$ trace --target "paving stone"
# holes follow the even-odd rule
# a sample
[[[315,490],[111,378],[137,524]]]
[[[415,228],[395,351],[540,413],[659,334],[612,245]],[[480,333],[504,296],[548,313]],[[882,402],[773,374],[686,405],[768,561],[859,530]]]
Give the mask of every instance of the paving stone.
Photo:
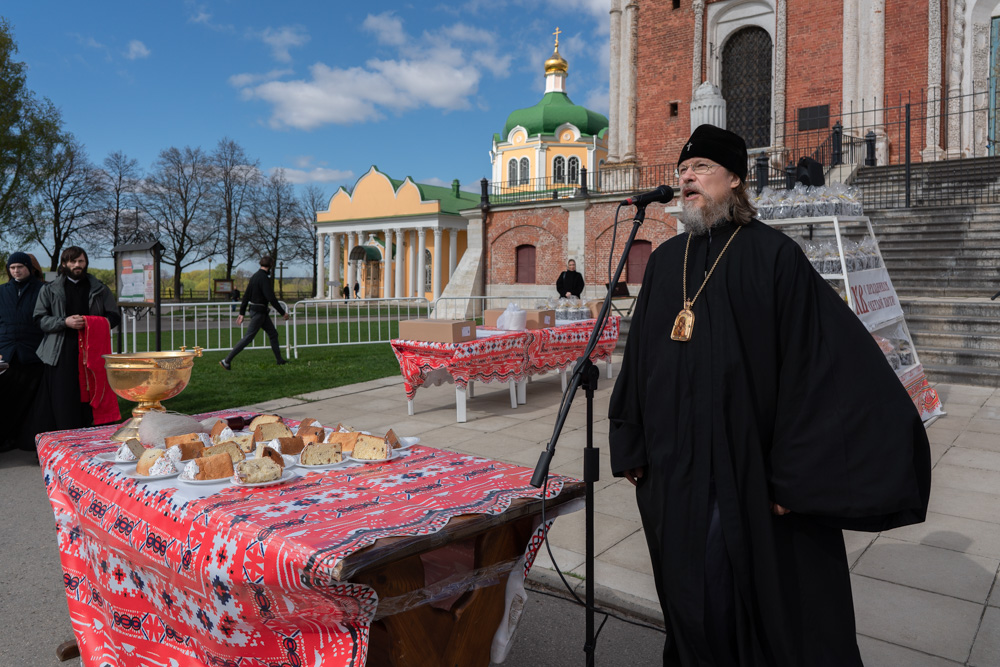
[[[978,491],[986,493],[992,493],[1000,489],[1000,473],[979,468],[972,468],[965,466],[956,466],[941,462],[935,467],[932,477],[932,493],[935,488],[943,486]]]
[[[864,553],[853,569],[853,573],[982,604],[986,602],[990,592],[1000,559],[992,559],[921,544],[914,544],[881,535]]]
[[[965,431],[958,434],[951,444],[962,447],[980,449],[1000,452],[1000,433],[996,433],[969,431]]]
[[[958,488],[938,485],[932,487],[929,506],[929,510],[935,513],[967,518],[992,523],[1000,523],[1000,494],[986,493],[963,488]]]
[[[977,419],[1000,421],[1000,406],[990,406],[984,405],[975,412],[973,416]]]
[[[929,513],[926,522],[889,531],[882,534],[893,538],[909,542],[929,545],[990,558],[1000,558],[1000,525],[992,523],[952,516]]]
[[[640,522],[595,512],[594,550],[601,559],[607,551],[632,535],[637,534],[644,540]],[[586,545],[585,512],[582,510],[558,517],[548,535],[552,544],[578,553],[584,553]]]
[[[598,552],[602,561],[614,565],[639,573],[648,575],[652,577],[653,573],[648,548],[643,530],[633,531],[633,532],[613,546],[602,552]],[[635,525],[635,522],[627,522],[631,525]]]
[[[456,423],[455,427],[476,431],[482,433],[493,433],[502,429],[516,426],[519,422],[515,419],[505,416],[487,416],[482,418],[472,419],[465,423]]]
[[[954,598],[879,580],[851,574],[858,633],[921,652],[959,662],[965,661],[973,644],[982,611],[981,605]]]
[[[843,531],[849,566],[853,568],[857,561],[864,552],[877,537],[877,534],[865,532],[853,531],[846,530]]]
[[[1000,434],[1000,420],[973,418],[959,426],[964,430],[976,432],[996,434]]]
[[[978,449],[974,449],[958,446],[953,446],[947,453],[942,460],[942,464],[985,470],[1000,472],[1000,452],[989,451]]]
[[[299,405],[300,405],[305,401],[291,397],[287,397],[255,404],[249,407],[253,410],[260,412],[268,412]]]
[[[578,553],[574,551],[550,545],[551,551],[556,563],[561,571],[565,573],[571,572],[585,563],[585,557],[583,553]],[[549,552],[543,543],[538,552],[532,569],[539,567],[554,571],[555,568],[549,555]]]
[[[658,607],[658,599],[656,595],[655,582],[651,575],[647,575],[603,561],[595,561],[594,566],[595,578],[598,584],[644,600]],[[572,573],[582,578],[587,570],[582,565],[572,570]],[[582,588],[582,584],[578,589],[578,594]]]
[[[952,445],[958,437],[963,434],[963,431],[957,430],[931,428],[927,430],[928,435],[928,439],[931,444]]]
[[[968,664],[974,667],[995,667],[1000,664],[1000,609],[993,607],[988,607],[983,617]]]
[[[621,518],[638,520],[638,512],[634,487],[627,481],[623,484],[613,484],[595,493],[595,498],[602,512]]]
[[[949,445],[943,445],[932,443],[930,445],[931,465],[932,469],[939,463],[941,459],[951,446]]]
[[[981,408],[981,403],[978,402],[974,403],[954,402],[954,401],[947,404],[945,408],[949,421],[954,418],[970,418],[976,416]]]
[[[858,644],[865,667],[952,667],[963,664],[910,649],[874,638],[858,635]]]

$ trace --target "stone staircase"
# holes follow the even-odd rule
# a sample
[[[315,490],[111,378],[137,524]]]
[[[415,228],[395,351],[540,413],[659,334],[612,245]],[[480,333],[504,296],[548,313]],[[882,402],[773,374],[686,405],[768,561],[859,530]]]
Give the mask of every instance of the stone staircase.
[[[909,330],[921,361],[930,381],[1000,387],[1000,301],[990,301],[989,297],[1000,290],[1000,204],[935,208],[876,210],[869,212],[887,268],[903,308]]]

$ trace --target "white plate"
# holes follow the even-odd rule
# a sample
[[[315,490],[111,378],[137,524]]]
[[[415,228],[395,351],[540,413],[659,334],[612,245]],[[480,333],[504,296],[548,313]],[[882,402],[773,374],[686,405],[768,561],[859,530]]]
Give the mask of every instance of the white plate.
[[[151,481],[175,477],[179,475],[179,471],[162,475],[148,476],[138,474],[136,470],[123,473],[126,477],[143,481]]]
[[[362,459],[356,458],[352,456],[346,457],[351,461],[364,464],[378,463],[382,463],[387,462],[399,456],[394,449],[391,449],[389,458],[381,459]]]
[[[244,487],[260,487],[280,484],[288,481],[296,476],[290,471],[286,469],[283,471],[282,476],[278,479],[265,482],[253,483],[246,483],[246,484],[235,481],[235,477],[229,478],[233,486]]]
[[[120,461],[115,458],[117,452],[104,452],[96,455],[94,458],[102,462],[120,465],[128,465],[135,466],[139,459],[135,459],[128,461]]]
[[[303,464],[300,460],[297,464],[300,468],[308,470],[324,470],[331,469],[342,466],[347,463],[351,462],[349,457],[343,457],[341,462],[326,464]]]
[[[190,479],[186,479],[182,477],[177,478],[182,482],[193,485],[227,484],[231,482],[231,477],[226,477],[215,479],[202,480]]]
[[[400,443],[400,446],[394,449],[405,449],[417,444],[420,442],[420,438],[417,436],[413,436],[407,437],[399,436],[398,439]]]

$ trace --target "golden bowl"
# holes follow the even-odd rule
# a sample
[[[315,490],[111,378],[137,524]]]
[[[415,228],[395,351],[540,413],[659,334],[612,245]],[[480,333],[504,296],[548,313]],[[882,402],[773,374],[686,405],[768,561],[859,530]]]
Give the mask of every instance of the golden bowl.
[[[121,441],[138,437],[138,427],[143,416],[151,410],[166,411],[160,402],[178,395],[188,385],[196,356],[201,356],[201,347],[190,351],[183,348],[178,351],[146,352],[129,354],[103,354],[109,384],[114,392],[122,398],[140,403],[132,411],[132,417],[111,438]]]

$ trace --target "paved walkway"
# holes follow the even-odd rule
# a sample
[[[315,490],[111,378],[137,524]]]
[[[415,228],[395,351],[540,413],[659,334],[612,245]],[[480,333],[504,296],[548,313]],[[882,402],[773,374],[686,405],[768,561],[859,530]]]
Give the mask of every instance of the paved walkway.
[[[879,534],[847,533],[845,537],[852,569],[859,641],[867,667],[970,665],[1000,665],[1000,592],[995,591],[1000,563],[1000,389],[941,384],[936,387],[949,414],[929,427],[935,475],[927,523]],[[542,376],[528,385],[527,404],[512,410],[506,385],[476,385],[476,397],[468,401],[468,422],[456,424],[452,385],[417,391],[414,416],[408,417],[401,379],[393,377],[260,404],[255,409],[273,411],[294,419],[313,417],[328,425],[341,421],[377,433],[393,427],[400,435],[419,435],[425,444],[533,467],[550,435],[560,396],[558,376]],[[646,548],[630,484],[611,475],[606,440],[608,430],[607,409],[613,382],[605,378],[603,372],[595,402],[595,444],[601,448],[601,478],[596,490],[596,585],[598,602],[662,623]],[[0,559],[0,592],[6,635],[39,637],[46,661],[26,664],[49,664],[51,646],[70,635],[58,570],[51,586],[37,579],[57,565],[57,551],[48,531],[40,561],[19,551]],[[559,519],[549,536],[555,560],[582,596],[584,568],[583,511]],[[585,404],[580,392],[551,465],[554,472],[581,478],[585,430]],[[34,489],[15,503],[8,495],[0,504],[7,522],[14,515],[13,535],[34,533],[47,509],[44,494]],[[17,578],[34,578],[32,589],[45,588],[38,600],[23,603],[31,612],[10,619],[8,603],[17,597]],[[531,574],[537,583],[560,585],[544,550]],[[0,464],[0,485],[7,486],[17,470],[6,461]],[[3,659],[10,647],[0,648],[0,665],[21,664]],[[20,517],[29,517],[36,529],[26,529]]]

